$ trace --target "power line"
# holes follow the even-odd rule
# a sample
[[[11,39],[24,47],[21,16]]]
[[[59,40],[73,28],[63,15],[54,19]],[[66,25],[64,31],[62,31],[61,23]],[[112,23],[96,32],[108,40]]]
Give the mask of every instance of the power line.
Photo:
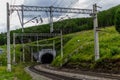
[[[95,3],[99,3],[101,1],[99,0],[98,2],[95,0],[95,2],[94,3],[92,2],[85,8],[89,8],[91,6]],[[72,16],[75,16],[73,17],[80,15],[78,14]]]
[[[75,0],[71,1],[71,3],[67,6],[70,7],[71,7],[79,1],[80,0]],[[78,15],[78,14],[77,13],[77,15]]]
[[[70,0],[70,1],[69,0],[64,0],[59,2],[57,6],[66,6],[66,7],[70,7],[71,5],[74,5],[76,1],[76,0]],[[53,5],[55,5],[57,3],[57,0],[54,3]],[[65,15],[65,13],[63,13],[60,16]],[[69,4],[69,5],[65,5],[65,4]],[[77,0],[78,2],[79,0]],[[69,3],[70,3],[70,4]]]
[[[57,0],[51,5],[55,5],[56,4],[58,0]]]
[[[67,7],[70,7],[77,3],[79,0],[73,0],[75,1],[71,1],[70,5]]]
[[[13,0],[11,0],[10,3],[12,5]]]
[[[71,3],[69,2],[71,1],[65,0],[63,4],[61,6],[67,7],[66,3],[67,4]]]
[[[61,0],[58,5],[59,8],[60,4],[64,2],[66,0],[61,1],[63,0]]]
[[[69,3],[69,2],[68,0],[63,0],[63,2],[61,2],[62,5],[61,6],[64,6],[65,7],[64,5]],[[60,16],[65,15],[65,13],[60,14]],[[63,4],[62,3],[63,3]],[[60,4],[59,5],[60,5]],[[66,5],[67,6],[67,5]]]
[[[100,0],[96,3],[98,4],[103,0]]]
[[[14,0],[13,6],[15,3],[16,5],[16,0]]]

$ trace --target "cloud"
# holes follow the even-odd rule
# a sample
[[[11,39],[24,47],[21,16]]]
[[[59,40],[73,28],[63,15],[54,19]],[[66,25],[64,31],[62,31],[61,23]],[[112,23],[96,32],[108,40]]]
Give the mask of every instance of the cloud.
[[[24,4],[24,5],[39,6],[51,6],[51,5],[59,7],[68,7],[83,8],[88,8],[92,9],[92,5],[95,3],[96,3],[103,8],[99,10],[104,10],[117,5],[120,4],[120,0],[15,0],[16,1],[15,4],[18,5]],[[11,1],[14,1],[14,0],[0,0],[0,32],[2,31],[6,31],[6,2],[7,2],[11,3]],[[19,26],[21,26],[19,22],[18,18],[16,14],[13,14],[11,17],[11,29],[22,28]],[[48,16],[46,16],[50,14],[49,13],[41,12],[28,12],[30,13],[25,13],[25,15],[30,15],[28,14],[33,15],[43,15],[41,16],[45,18],[44,22],[45,20],[45,22],[49,21],[47,19]],[[55,18],[53,19],[58,19],[60,15],[61,17],[61,15],[65,16],[67,14],[56,13],[54,13]],[[76,14],[68,14],[69,16],[73,16]],[[24,21],[31,19],[29,18],[25,18],[26,20]],[[25,26],[29,26],[32,24],[29,24]],[[79,17],[83,16],[84,15],[79,15]],[[12,3],[13,4],[13,2]]]
[[[103,0],[105,1],[102,0],[98,5],[102,7],[102,10],[108,9],[115,6],[120,5],[120,0]]]
[[[0,26],[0,32],[5,32],[6,30],[5,24],[6,25],[7,24],[1,23]]]
[[[12,0],[0,0],[0,32],[5,32],[6,30],[6,3],[8,2],[10,5],[12,3],[13,5]],[[17,14],[13,15],[9,18],[13,18],[11,20],[11,29],[14,29],[14,25],[13,24],[17,23],[18,19],[17,17],[16,19],[16,15]],[[23,0],[16,0],[16,4],[20,5],[21,4],[23,3]],[[14,21],[13,19],[14,17]]]

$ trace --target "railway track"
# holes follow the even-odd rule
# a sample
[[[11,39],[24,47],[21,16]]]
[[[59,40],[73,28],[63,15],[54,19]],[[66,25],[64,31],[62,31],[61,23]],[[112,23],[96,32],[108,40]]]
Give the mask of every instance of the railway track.
[[[55,70],[47,68],[45,65],[35,65],[37,66],[33,66],[29,67],[29,71],[30,69],[31,71],[36,73],[47,77],[53,80],[120,80],[120,75],[107,74],[103,74],[99,73],[90,72],[84,71],[86,72],[82,71],[84,72],[81,71],[81,74],[75,73],[70,72],[72,71],[68,71],[64,70],[66,71],[62,70]]]
[[[30,65],[29,70],[31,70],[31,71],[36,73],[47,77],[53,80],[81,80],[83,79],[79,79],[65,76],[59,75],[53,73],[49,73],[41,70],[36,69],[35,66],[31,66]]]

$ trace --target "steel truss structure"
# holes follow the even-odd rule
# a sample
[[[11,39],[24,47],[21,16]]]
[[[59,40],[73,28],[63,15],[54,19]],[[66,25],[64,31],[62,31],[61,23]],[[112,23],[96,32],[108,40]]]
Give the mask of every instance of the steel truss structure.
[[[55,49],[55,43],[53,40],[53,44],[39,44],[38,39],[39,41],[39,37],[49,37],[49,38],[53,37],[57,37],[58,35],[58,38],[61,38],[62,34],[56,33],[13,33],[13,48],[14,46],[13,53],[14,51],[13,58],[13,63],[16,63],[16,53],[15,55],[16,51],[15,49],[16,47],[16,38],[19,37],[23,37],[21,38],[26,37],[36,37],[36,45],[32,45],[34,44],[30,45],[26,44],[28,45],[24,45],[24,48],[26,46],[37,47],[37,51],[38,49],[38,47],[53,46],[53,49]],[[20,57],[20,63],[21,61],[21,55]],[[61,44],[62,46],[62,42],[61,40]],[[45,38],[45,40],[46,40],[46,39]],[[24,41],[23,42],[24,44]],[[61,48],[62,48],[62,47],[61,46]],[[24,56],[24,58],[25,58],[25,57]]]
[[[47,37],[51,37],[60,36],[60,34],[54,33],[15,33],[15,36],[25,36],[23,37],[28,36],[40,36],[43,37],[41,36],[45,37],[43,36]]]
[[[6,6],[7,6],[7,70],[10,71],[11,71],[11,62],[10,47],[10,15],[15,11],[21,11],[22,13],[22,18],[21,22],[22,28],[22,32],[24,32],[23,28],[24,24],[24,19],[23,21],[24,15],[23,17],[24,13],[22,12],[27,11],[25,12],[34,11],[38,12],[36,11],[49,12],[50,14],[50,27],[51,25],[50,30],[50,32],[53,32],[53,12],[60,13],[70,13],[83,14],[87,14],[93,16],[94,28],[94,38],[95,38],[94,42],[95,50],[94,49],[95,53],[95,60],[98,60],[99,58],[99,46],[98,33],[98,29],[97,31],[98,27],[97,12],[97,7],[99,7],[95,4],[93,5],[93,9],[87,9],[71,8],[66,8],[58,7],[48,6],[50,7],[42,6],[34,6],[18,5],[10,5],[10,7],[8,2]],[[63,52],[61,52],[61,56],[63,56]],[[63,50],[61,47],[61,51],[63,51]],[[62,41],[62,36],[61,37],[61,41]],[[61,44],[64,44],[62,42],[61,42]],[[63,46],[61,45],[62,48]],[[60,33],[62,34],[62,32]]]
[[[93,10],[91,9],[84,9],[74,8],[70,8],[56,7],[51,6],[49,7],[37,6],[33,6],[19,5],[12,5],[10,6],[10,10],[11,12],[18,11],[38,11],[51,12],[64,13],[71,13],[84,14],[92,14],[93,12]]]

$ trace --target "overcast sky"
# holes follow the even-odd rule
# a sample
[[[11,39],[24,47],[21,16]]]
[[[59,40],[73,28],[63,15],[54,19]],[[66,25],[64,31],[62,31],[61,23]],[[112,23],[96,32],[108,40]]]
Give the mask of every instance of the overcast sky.
[[[0,32],[5,32],[6,30],[6,2],[10,2],[8,3],[11,4],[22,5],[20,4],[35,6],[49,6],[53,5],[51,6],[63,7],[67,7],[82,8],[88,8],[92,9],[92,5],[95,3],[96,3],[103,8],[100,10],[104,10],[120,4],[120,0],[0,0]],[[20,28],[20,25],[19,20],[15,12],[11,15],[10,19],[11,17],[11,31],[12,29],[16,29]],[[47,14],[46,13],[38,13],[43,17],[47,17]],[[34,25],[32,24],[37,25],[34,23],[30,23],[25,26],[30,26],[31,24]],[[44,22],[46,22],[49,20],[46,18],[42,20],[44,20]],[[31,15],[36,14],[34,15],[39,14],[34,12],[30,14],[33,14]],[[62,15],[60,14],[53,14],[56,16]],[[70,17],[74,15],[75,14],[69,14]],[[54,18],[54,20],[57,20],[58,16],[57,18]],[[25,22],[27,20],[26,18]],[[61,14],[64,15],[66,14]],[[80,14],[79,17],[81,16]]]

